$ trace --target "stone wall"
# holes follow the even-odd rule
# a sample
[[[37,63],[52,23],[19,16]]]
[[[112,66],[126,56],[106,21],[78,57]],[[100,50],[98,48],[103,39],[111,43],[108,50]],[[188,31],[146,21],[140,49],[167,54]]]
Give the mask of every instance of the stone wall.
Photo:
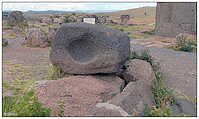
[[[197,18],[196,11],[196,3],[190,2],[188,3],[157,3],[156,14],[156,25],[155,29],[156,35],[171,37],[175,37],[177,34],[182,33],[186,33],[195,34],[196,32],[196,16]]]

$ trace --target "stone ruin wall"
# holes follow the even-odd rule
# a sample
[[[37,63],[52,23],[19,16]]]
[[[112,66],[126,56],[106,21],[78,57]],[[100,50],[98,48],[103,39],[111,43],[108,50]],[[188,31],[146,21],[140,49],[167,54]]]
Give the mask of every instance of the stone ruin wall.
[[[196,3],[157,3],[156,14],[156,27],[155,29],[156,35],[171,37],[174,37],[180,33],[185,33],[196,34],[196,19],[197,15],[196,10]]]

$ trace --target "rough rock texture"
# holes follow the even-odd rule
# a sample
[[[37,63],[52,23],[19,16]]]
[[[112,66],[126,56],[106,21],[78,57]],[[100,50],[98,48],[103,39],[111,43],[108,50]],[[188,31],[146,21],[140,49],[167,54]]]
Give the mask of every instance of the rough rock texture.
[[[131,81],[143,80],[146,81],[150,82],[151,81],[154,79],[155,79],[155,75],[153,71],[152,66],[147,62],[142,60],[136,59],[132,60],[131,60],[125,63],[125,67],[128,68],[122,73],[124,74],[122,74],[124,78],[127,83]]]
[[[85,74],[106,73],[111,73],[118,72],[128,58],[130,50],[130,43],[129,38],[126,34],[119,31],[108,28],[100,25],[96,25],[84,23],[68,23],[62,25],[58,30],[55,37],[55,40],[52,41],[52,48],[50,54],[50,59],[53,64],[59,66],[64,72],[74,74]]]
[[[115,117],[115,116],[119,117],[126,116],[131,116],[120,107],[112,104],[111,104],[107,102],[103,103],[98,103],[92,108],[91,108],[89,117],[90,116],[97,116],[101,117],[102,116],[111,117]]]
[[[157,35],[173,37],[180,33],[186,33],[195,34],[196,32],[196,15],[197,17],[196,10],[196,3],[192,2],[193,3],[157,3],[156,12],[156,26],[155,31]]]
[[[193,116],[197,116],[196,111],[196,104],[194,104],[191,102],[185,99],[178,98],[177,100],[176,98],[176,104],[171,106],[171,110],[173,115],[175,116],[176,115],[177,116],[182,115]]]
[[[47,47],[51,44],[50,43],[48,39],[46,34],[45,33],[45,32],[38,28],[33,28],[29,29],[28,35],[25,37],[25,42],[24,42],[27,46],[34,47]]]
[[[8,17],[8,22],[7,20],[8,24],[12,25],[16,25],[23,24],[25,23],[25,19],[22,12],[20,11],[14,11],[10,13]]]
[[[146,106],[150,107],[155,104],[153,99],[149,84],[141,80],[141,81],[134,82],[130,82],[124,89],[121,93],[117,95],[107,102],[105,103],[99,103],[91,110],[90,111],[92,116],[143,116],[143,114],[145,107]]]
[[[96,105],[97,103],[104,102],[111,99],[114,96],[121,92],[124,83],[123,80],[118,77],[114,76],[70,76],[70,77],[58,80],[43,82],[35,86],[36,91],[36,95],[37,95],[40,102],[45,106],[51,108],[53,112],[51,116],[58,116],[58,115],[60,111],[60,107],[58,106],[60,101],[64,102],[64,116],[89,116],[88,110]]]

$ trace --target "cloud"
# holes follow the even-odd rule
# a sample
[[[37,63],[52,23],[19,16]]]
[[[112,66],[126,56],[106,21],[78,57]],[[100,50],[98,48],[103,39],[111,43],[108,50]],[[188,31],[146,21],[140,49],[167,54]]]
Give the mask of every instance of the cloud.
[[[48,10],[58,10],[67,11],[84,10],[122,10],[136,8],[146,6],[156,6],[156,3],[3,3],[3,10],[17,10],[24,11],[33,10],[37,11]]]

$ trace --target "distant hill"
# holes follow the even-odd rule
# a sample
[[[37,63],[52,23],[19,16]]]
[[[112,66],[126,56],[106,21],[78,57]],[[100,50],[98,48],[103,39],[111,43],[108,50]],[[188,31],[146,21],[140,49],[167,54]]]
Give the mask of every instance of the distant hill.
[[[124,10],[112,12],[96,13],[96,15],[108,16],[112,19],[116,21],[119,21],[120,20],[120,16],[123,15],[130,15],[131,19],[130,22],[135,23],[153,23],[155,20],[155,15],[156,7],[143,7],[139,8],[132,9],[126,10]],[[146,16],[145,14],[146,11]]]

